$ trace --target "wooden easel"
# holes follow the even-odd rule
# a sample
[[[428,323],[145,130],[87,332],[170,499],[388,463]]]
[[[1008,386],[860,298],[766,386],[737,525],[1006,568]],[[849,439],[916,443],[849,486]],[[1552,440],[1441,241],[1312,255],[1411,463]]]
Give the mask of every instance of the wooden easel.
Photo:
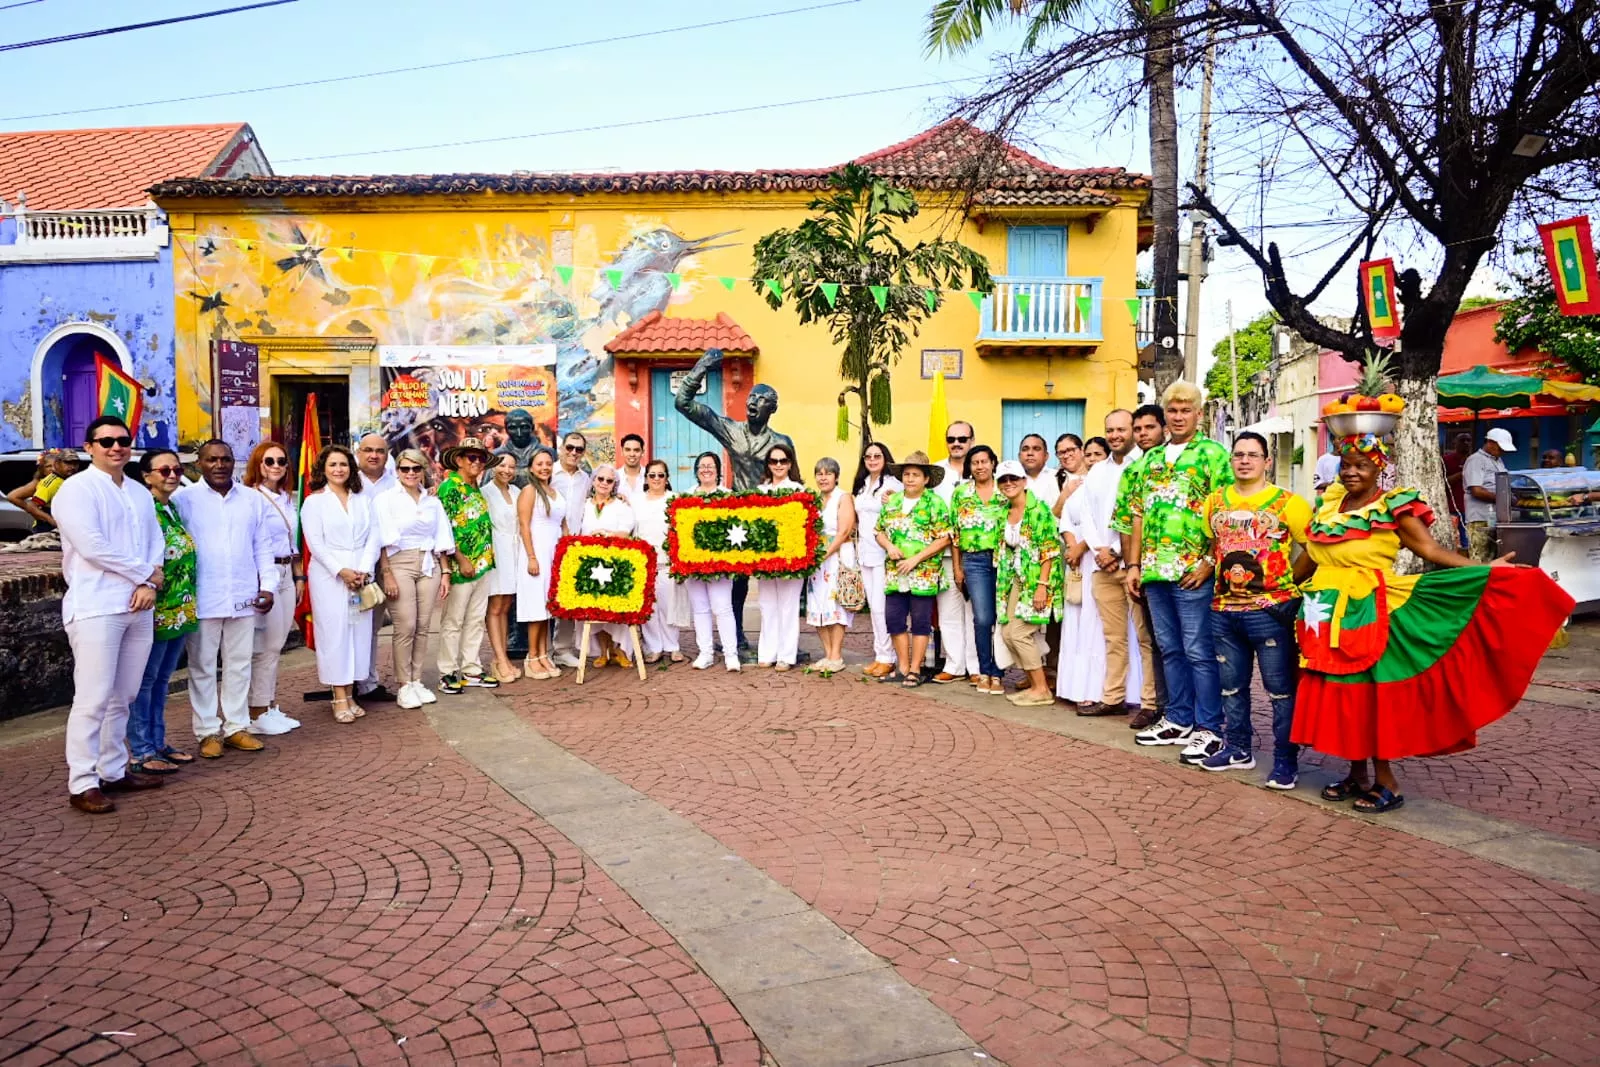
[[[593,623],[586,620],[583,625],[579,646],[580,658],[576,681],[580,686],[584,683],[589,660],[588,651],[590,649]],[[643,655],[640,628],[636,625],[629,625],[628,632],[634,649],[633,659],[640,680],[644,681],[648,678]]]

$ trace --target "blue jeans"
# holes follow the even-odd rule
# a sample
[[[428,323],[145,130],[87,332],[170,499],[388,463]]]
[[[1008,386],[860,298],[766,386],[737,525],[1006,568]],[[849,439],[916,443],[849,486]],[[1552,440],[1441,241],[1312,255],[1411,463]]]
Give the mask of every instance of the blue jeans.
[[[1000,677],[1002,673],[994,660],[994,628],[997,620],[996,589],[996,576],[992,550],[962,552],[961,556],[966,592],[972,608],[979,668],[979,673],[988,677]]]
[[[1293,628],[1299,602],[1295,600],[1266,609],[1211,613],[1211,632],[1220,667],[1221,692],[1225,721],[1225,740],[1228,745],[1250,753],[1253,739],[1251,696],[1252,661],[1259,665],[1262,681],[1273,710],[1274,762],[1296,763],[1299,746],[1290,742],[1297,671],[1297,651]]]
[[[1213,587],[1209,581],[1196,590],[1184,589],[1176,582],[1145,582],[1141,588],[1150,608],[1156,652],[1161,659],[1167,691],[1165,718],[1173,724],[1207,730],[1220,736],[1223,730],[1219,665],[1214,652],[1210,615]]]
[[[164,715],[169,683],[185,645],[184,636],[167,640],[159,640],[154,643],[145,667],[137,699],[131,704],[126,735],[131,758],[136,760],[161,756],[166,750],[165,723]]]

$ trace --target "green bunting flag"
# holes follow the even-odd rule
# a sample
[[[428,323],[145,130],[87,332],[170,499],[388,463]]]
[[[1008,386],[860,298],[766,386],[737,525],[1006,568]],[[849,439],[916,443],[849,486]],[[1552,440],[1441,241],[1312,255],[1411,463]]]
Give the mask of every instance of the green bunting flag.
[[[1024,292],[1017,292],[1014,297],[1017,312],[1020,316],[1027,317],[1031,304],[1031,294]]]
[[[976,290],[968,290],[967,294],[975,308],[981,310],[983,305],[984,294]]]
[[[880,310],[885,310],[888,287],[879,285],[871,285],[869,288],[877,305]]]
[[[681,283],[682,277],[681,273],[677,272],[669,272],[665,274],[671,288],[674,292],[678,289]]]
[[[925,300],[930,312],[936,311],[938,304],[938,292],[934,289],[924,289]]]
[[[733,291],[737,279],[732,277],[727,277],[719,276],[718,280],[727,291]]]
[[[830,308],[835,307],[840,286],[839,283],[825,282],[819,282],[818,287],[822,292]]]
[[[1125,303],[1129,312],[1131,323],[1137,327],[1139,321],[1140,303],[1139,297],[1125,299]]]
[[[606,280],[613,290],[620,290],[620,286],[622,277],[622,270],[614,268],[610,268],[603,271]]]
[[[569,265],[564,266],[556,265],[555,270],[560,280],[563,285],[570,285],[573,276],[574,268]]]
[[[1093,298],[1089,296],[1080,296],[1076,298],[1077,311],[1086,329],[1091,319],[1093,304]]]
[[[781,301],[782,297],[782,287],[780,279],[764,279],[764,288],[775,297]]]

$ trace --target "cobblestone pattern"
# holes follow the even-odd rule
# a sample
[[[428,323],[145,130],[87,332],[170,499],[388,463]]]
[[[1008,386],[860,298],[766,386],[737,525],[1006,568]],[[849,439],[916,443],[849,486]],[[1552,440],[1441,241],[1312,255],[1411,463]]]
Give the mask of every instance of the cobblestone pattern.
[[[1451,850],[1211,775],[1023,728],[855,679],[674,669],[654,674],[647,688],[617,670],[601,671],[581,690],[567,682],[523,684],[500,691],[547,736],[686,816],[788,886],[897,967],[996,1057],[1012,1065],[1129,1063],[1388,1064],[1596,1063],[1600,1052],[1600,900]]]
[[[258,755],[233,752],[175,775],[162,791],[121,798],[115,814],[90,818],[67,807],[60,737],[0,750],[0,849],[0,1061],[19,1067],[46,1062],[201,1064],[392,1063],[758,1065],[762,1051],[732,1005],[665,932],[569,843],[446,748],[415,711],[375,710],[351,727],[286,699],[285,708],[307,724]],[[189,741],[187,704],[175,697],[169,715],[175,742]],[[284,676],[282,691],[297,694],[314,682],[303,669]]]

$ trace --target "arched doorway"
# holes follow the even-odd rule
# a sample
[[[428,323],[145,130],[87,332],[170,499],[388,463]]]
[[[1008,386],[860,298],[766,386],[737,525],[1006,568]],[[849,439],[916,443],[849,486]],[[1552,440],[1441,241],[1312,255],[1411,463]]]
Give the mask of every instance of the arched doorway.
[[[125,370],[129,369],[128,354],[120,339],[108,330],[93,323],[74,322],[61,325],[43,340],[36,351],[32,369],[34,441],[38,447],[81,447],[87,426],[98,414],[95,363],[96,354],[110,359]]]

